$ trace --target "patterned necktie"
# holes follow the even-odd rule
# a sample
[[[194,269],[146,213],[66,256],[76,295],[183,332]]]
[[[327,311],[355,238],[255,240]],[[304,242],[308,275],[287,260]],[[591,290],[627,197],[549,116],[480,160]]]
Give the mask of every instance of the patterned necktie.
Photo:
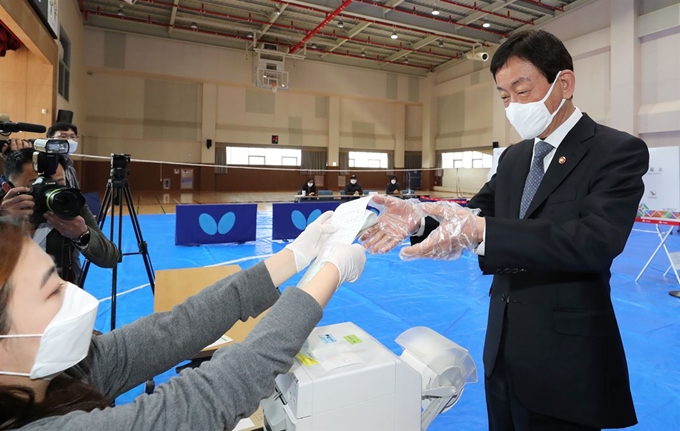
[[[536,145],[535,152],[530,170],[527,176],[522,197],[519,218],[523,219],[544,176],[544,159],[555,147],[544,141],[539,141]]]

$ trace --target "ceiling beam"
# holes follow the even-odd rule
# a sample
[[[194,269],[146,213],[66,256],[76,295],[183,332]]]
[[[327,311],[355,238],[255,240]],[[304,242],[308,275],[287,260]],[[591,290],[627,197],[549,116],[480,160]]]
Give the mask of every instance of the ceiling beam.
[[[260,30],[260,34],[259,38],[260,38],[265,35],[272,25],[281,15],[286,9],[289,5],[283,3],[279,9],[276,5],[278,13],[274,12],[272,14],[269,18],[269,20],[270,24],[265,25],[264,24]]]
[[[393,8],[398,6],[406,0],[390,0],[385,4],[388,6]],[[386,16],[390,11],[391,13],[391,9],[387,9],[383,12],[383,16]]]
[[[367,22],[361,22],[350,30],[347,37],[351,39],[371,25]],[[344,44],[350,40],[344,39],[329,49],[327,54],[326,52],[321,56],[322,58],[340,47]]]
[[[542,24],[555,18],[553,15],[547,15],[535,20],[535,25],[525,25],[518,28],[514,30],[510,33],[511,35],[520,32],[534,28],[538,28]],[[593,2],[595,0],[577,0],[569,4],[563,5],[564,11],[559,14],[562,15],[566,13],[574,10]]]
[[[418,50],[439,39],[438,37],[434,36],[427,36],[411,46],[413,50]],[[401,50],[391,55],[384,60],[388,62],[392,62],[397,60],[411,53],[411,50]]]
[[[448,31],[410,24],[402,21],[398,21],[390,20],[366,14],[343,11],[342,16],[351,19],[355,18],[360,21],[380,25],[399,30],[405,30],[428,35],[436,35],[448,40],[457,40],[469,43],[473,45],[483,41],[482,39],[461,35],[455,35]],[[298,5],[304,7],[327,13],[334,9],[311,2],[300,0],[271,0],[280,3],[287,3],[293,5]],[[497,46],[497,42],[486,41],[484,42]]]
[[[499,0],[493,3],[486,6],[480,8],[481,10],[472,13],[456,22],[461,24],[468,25],[482,18],[488,14],[488,12],[495,12],[500,9],[509,5],[516,2],[516,0],[509,0],[505,1]],[[455,26],[453,31],[457,31],[462,26]]]
[[[179,1],[180,0],[174,0],[168,29],[168,33],[171,34],[173,30],[176,18]]]
[[[522,8],[536,12],[542,15],[553,17],[555,16],[555,12],[552,10],[538,5],[519,0],[515,2],[515,3]]]
[[[303,46],[304,46],[309,39],[310,39],[331,21],[338,15],[348,6],[352,3],[353,0],[346,0],[336,8],[336,9],[329,13],[323,21],[312,30],[307,33],[300,42],[290,49],[289,54],[293,54]]]

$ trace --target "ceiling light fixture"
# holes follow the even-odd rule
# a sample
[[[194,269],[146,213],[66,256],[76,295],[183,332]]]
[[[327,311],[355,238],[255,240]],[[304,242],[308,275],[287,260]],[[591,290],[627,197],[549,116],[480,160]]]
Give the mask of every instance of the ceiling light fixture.
[[[363,48],[361,52],[361,57],[366,57],[366,54]]]
[[[393,31],[392,36],[391,34],[391,39],[395,40],[398,39],[398,35],[397,35],[396,31]]]
[[[406,56],[404,62],[405,64],[409,64],[408,56]]]
[[[342,20],[339,20],[337,25],[339,29],[340,27],[341,29],[344,28],[344,24]]]
[[[487,28],[488,28],[492,25],[490,23],[486,22],[482,24],[482,27]]]
[[[123,9],[121,8],[117,11],[117,15],[120,16],[125,16],[125,13]]]
[[[312,43],[311,48],[313,49],[317,49],[317,47],[316,43]]]
[[[253,35],[252,33],[248,33],[247,36],[248,39],[253,39]]]
[[[275,15],[280,15],[280,13],[281,13],[279,9],[277,8],[275,11]]]
[[[190,27],[193,29],[197,29],[198,27],[197,23],[195,22],[191,22]]]
[[[439,41],[438,45],[440,48],[444,48],[444,43],[442,39],[439,39]]]
[[[436,16],[440,14],[440,12],[437,6],[435,5],[431,12],[431,13],[433,13],[431,14]]]

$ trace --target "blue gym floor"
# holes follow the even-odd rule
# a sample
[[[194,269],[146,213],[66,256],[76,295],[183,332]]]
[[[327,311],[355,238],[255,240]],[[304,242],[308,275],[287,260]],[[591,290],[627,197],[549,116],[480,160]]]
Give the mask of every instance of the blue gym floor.
[[[465,255],[458,261],[446,262],[423,260],[406,262],[399,260],[397,250],[384,255],[370,255],[362,278],[355,283],[342,286],[327,307],[321,325],[350,321],[355,323],[397,354],[402,352],[394,340],[402,331],[414,326],[428,326],[469,350],[479,368],[480,382],[467,386],[460,402],[452,409],[436,418],[428,430],[482,431],[487,429],[481,362],[491,276],[481,276],[475,256]],[[655,229],[652,225],[636,224],[624,253],[614,262],[612,278],[612,296],[627,355],[633,393],[639,424],[631,429],[642,431],[680,431],[680,299],[668,295],[668,291],[680,288],[672,273],[664,278],[663,273],[668,265],[665,255],[661,252],[637,284],[634,279],[658,243],[656,234],[643,232]],[[175,214],[138,216],[144,237],[149,245],[149,253],[155,270],[205,266],[215,264],[237,264],[245,269],[261,261],[263,257],[281,250],[286,243],[271,241],[271,211],[258,212],[257,242],[238,245],[217,245],[194,247],[174,246]],[[141,256],[126,256],[118,271],[117,327],[129,323],[153,311],[153,299]],[[91,266],[85,288],[102,301],[96,324],[98,331],[107,332],[110,326],[111,271]],[[138,251],[129,218],[124,216],[124,252]],[[129,403],[144,390],[139,387],[120,397],[117,404]],[[680,251],[680,234],[669,237],[668,244],[671,251]],[[154,379],[159,385],[176,373],[172,370]],[[299,274],[285,285],[293,287],[299,279]]]

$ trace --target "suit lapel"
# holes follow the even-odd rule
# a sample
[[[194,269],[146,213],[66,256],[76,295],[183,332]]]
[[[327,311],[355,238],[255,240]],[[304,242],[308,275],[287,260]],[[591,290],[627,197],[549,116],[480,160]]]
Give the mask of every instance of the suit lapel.
[[[514,177],[518,179],[510,183],[510,204],[509,213],[511,217],[518,217],[525,183],[530,169],[533,151],[533,141],[525,141],[518,145],[519,149],[517,159],[511,168],[515,172]]]
[[[594,135],[595,122],[584,113],[583,116],[570,132],[566,136],[563,141],[559,146],[539,187],[524,217],[529,218],[532,214],[550,195],[563,181],[578,164],[588,151],[588,147],[582,143]],[[561,160],[565,161],[562,163],[558,162]]]

